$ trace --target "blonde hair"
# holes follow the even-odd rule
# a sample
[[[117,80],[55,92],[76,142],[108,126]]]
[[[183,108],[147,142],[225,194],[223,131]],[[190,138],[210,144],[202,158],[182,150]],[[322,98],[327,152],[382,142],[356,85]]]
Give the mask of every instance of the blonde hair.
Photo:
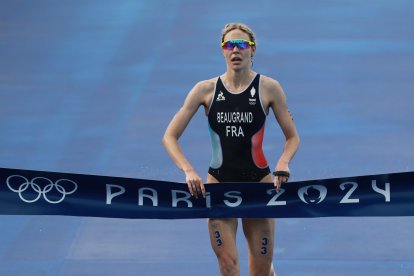
[[[231,31],[237,29],[242,31],[246,33],[249,37],[251,42],[256,42],[256,38],[254,33],[253,32],[250,27],[249,28],[246,24],[240,23],[229,23],[225,25],[222,31],[221,40],[223,43],[224,41],[224,37]]]

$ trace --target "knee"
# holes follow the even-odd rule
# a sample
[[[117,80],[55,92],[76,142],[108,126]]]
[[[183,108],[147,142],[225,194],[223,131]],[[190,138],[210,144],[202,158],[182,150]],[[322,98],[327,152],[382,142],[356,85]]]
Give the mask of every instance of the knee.
[[[265,263],[267,264],[261,264],[260,266],[254,265],[250,267],[250,275],[253,276],[260,276],[267,275],[271,276],[275,275],[275,272],[272,264],[271,263],[269,264]]]
[[[220,267],[221,274],[224,276],[228,276],[239,275],[239,267],[238,258],[235,256],[228,254],[221,254],[217,256]]]
[[[265,254],[267,255],[255,256],[251,256],[250,260],[249,261],[249,265],[250,275],[252,276],[273,275],[274,275],[273,262],[272,254]]]

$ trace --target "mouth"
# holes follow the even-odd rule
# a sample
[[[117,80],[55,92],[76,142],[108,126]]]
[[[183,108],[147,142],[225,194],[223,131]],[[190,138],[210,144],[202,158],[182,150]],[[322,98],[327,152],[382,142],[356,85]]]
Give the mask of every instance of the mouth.
[[[240,57],[236,56],[231,58],[231,62],[241,62],[242,60]]]

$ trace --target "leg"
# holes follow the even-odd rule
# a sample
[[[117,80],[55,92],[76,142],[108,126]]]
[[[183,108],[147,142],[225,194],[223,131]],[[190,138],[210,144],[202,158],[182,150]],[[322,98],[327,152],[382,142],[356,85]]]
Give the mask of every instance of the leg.
[[[222,276],[239,276],[239,268],[238,255],[236,246],[237,218],[225,218],[223,219],[208,219],[208,225],[210,236],[211,244],[214,251],[216,255],[218,260],[221,273]]]
[[[248,243],[249,253],[249,270],[251,276],[259,276],[267,275],[271,276],[275,275],[272,263],[274,243],[274,239],[275,219],[263,219],[245,218],[242,219],[243,225],[243,230]]]
[[[211,244],[214,251],[217,257],[221,274],[223,276],[240,276],[239,266],[238,255],[236,244],[236,236],[238,224],[237,218],[226,218],[214,219],[210,218],[208,221],[208,225],[210,237]],[[207,174],[207,183],[220,183],[216,178],[209,174]]]

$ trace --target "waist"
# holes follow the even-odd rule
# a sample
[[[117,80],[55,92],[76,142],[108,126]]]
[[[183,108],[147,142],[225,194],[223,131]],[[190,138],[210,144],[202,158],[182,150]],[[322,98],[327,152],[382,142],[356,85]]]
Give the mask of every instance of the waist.
[[[256,167],[248,169],[244,168],[237,168],[239,169],[231,168],[227,168],[225,165],[217,169],[210,167],[208,173],[218,180],[220,182],[259,182],[265,177],[270,174],[270,170],[268,166],[264,168],[260,168]]]

